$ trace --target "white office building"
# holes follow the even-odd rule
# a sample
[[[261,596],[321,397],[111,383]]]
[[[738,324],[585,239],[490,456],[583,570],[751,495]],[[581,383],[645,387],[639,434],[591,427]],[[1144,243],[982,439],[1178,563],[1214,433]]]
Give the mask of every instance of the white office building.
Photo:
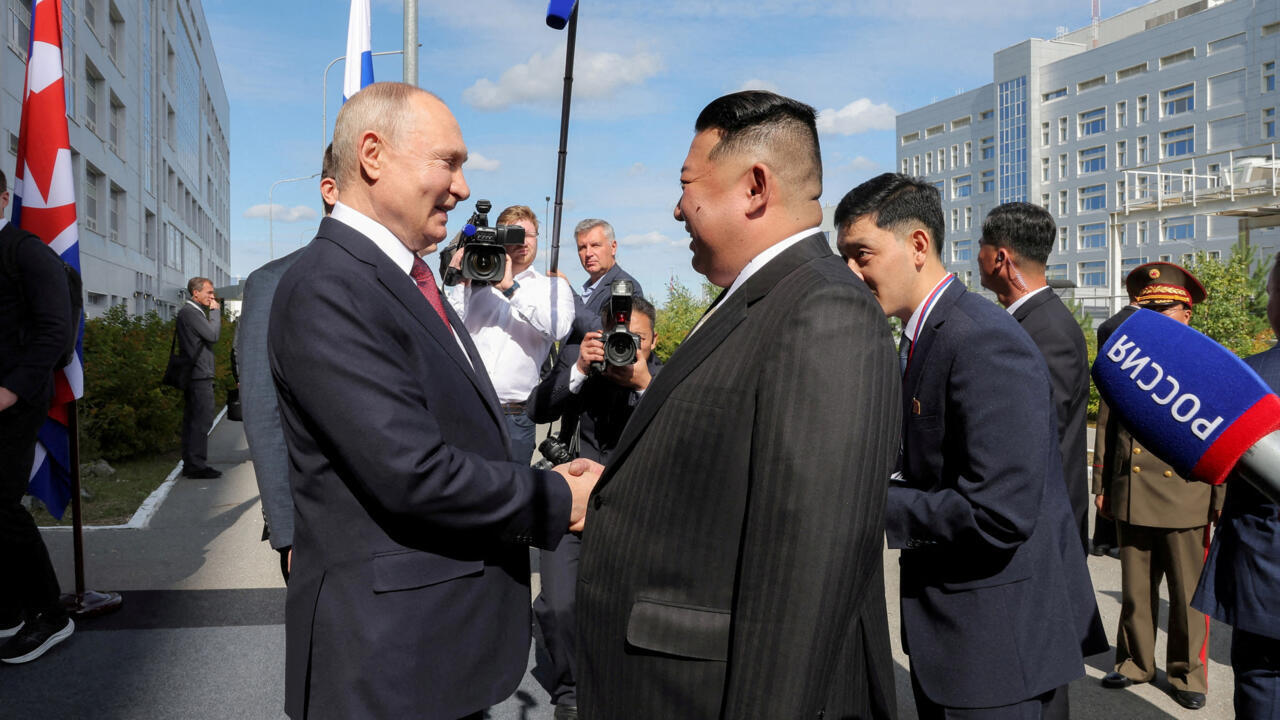
[[[69,128],[77,195],[78,228],[86,312],[91,318],[120,303],[137,315],[152,310],[170,318],[184,300],[187,278],[205,275],[218,286],[230,281],[229,200],[229,106],[200,0],[63,0],[63,51]],[[0,0],[4,19],[0,66],[0,138],[6,145],[0,167],[13,185],[32,0]]]
[[[993,54],[993,83],[897,116],[897,169],[933,182],[942,193],[947,229],[943,252],[948,266],[973,288],[979,284],[976,260],[982,220],[991,208],[1003,202],[1024,201],[1045,206],[1057,220],[1059,236],[1048,266],[1049,276],[1076,284],[1074,295],[1099,317],[1114,307],[1123,277],[1135,265],[1154,260],[1185,262],[1195,250],[1224,256],[1243,234],[1264,258],[1278,248],[1276,182],[1277,106],[1276,68],[1280,47],[1280,0],[1157,0],[1052,40],[1030,39]]]

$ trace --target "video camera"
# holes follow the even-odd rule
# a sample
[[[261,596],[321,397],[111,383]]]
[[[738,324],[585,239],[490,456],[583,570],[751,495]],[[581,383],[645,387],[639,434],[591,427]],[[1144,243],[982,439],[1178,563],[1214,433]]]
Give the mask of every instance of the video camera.
[[[605,362],[592,362],[592,371],[603,372],[607,366],[623,366],[635,364],[641,338],[629,329],[632,310],[633,284],[630,280],[618,280],[611,284],[611,295],[604,314],[605,325],[601,340],[604,346]]]
[[[564,464],[572,461],[575,457],[565,444],[554,437],[548,436],[537,448],[544,458],[532,466],[537,469],[549,470],[558,465]]]
[[[524,228],[518,225],[501,225],[489,227],[487,215],[493,205],[487,200],[477,200],[475,211],[464,228],[457,241],[441,252],[441,275],[445,285],[454,286],[464,278],[476,285],[496,284],[502,280],[507,260],[505,246],[523,244],[525,234]],[[466,249],[462,260],[460,273],[450,265],[454,253]]]

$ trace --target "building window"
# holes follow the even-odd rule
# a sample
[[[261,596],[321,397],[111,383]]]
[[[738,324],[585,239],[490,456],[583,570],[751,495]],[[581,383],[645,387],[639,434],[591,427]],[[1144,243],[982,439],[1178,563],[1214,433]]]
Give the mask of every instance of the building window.
[[[1078,133],[1079,137],[1085,137],[1106,131],[1106,107],[1080,113],[1078,119]]]
[[[958,208],[951,208],[951,225],[950,229],[954,232],[959,230],[959,212]]]
[[[1138,228],[1137,239],[1137,245],[1143,245],[1147,244],[1149,240],[1148,233],[1148,221],[1139,221],[1137,224]]]
[[[83,5],[83,18],[85,22],[90,28],[96,32],[97,16],[97,0],[84,0]]]
[[[1116,128],[1123,128],[1127,126],[1127,101],[1121,101],[1116,103]]]
[[[1068,155],[1064,153],[1059,155],[1058,160],[1058,175],[1059,179],[1066,179],[1068,175],[1067,162]]]
[[[121,45],[124,41],[124,19],[114,2],[109,5],[108,19],[110,24],[108,30],[108,41],[107,45],[108,53],[113,62],[119,65],[121,61],[120,53]]]
[[[1161,96],[1163,116],[1167,117],[1189,112],[1194,110],[1194,84],[1187,84],[1171,89],[1162,91]]]
[[[25,63],[30,42],[30,24],[32,16],[32,0],[15,0],[9,10],[9,27],[8,38],[10,47]]]
[[[1067,266],[1064,262],[1063,264],[1051,264],[1046,266],[1046,278],[1054,280],[1067,280]]]
[[[84,210],[82,220],[86,229],[96,232],[99,215],[99,206],[101,198],[103,174],[90,164],[85,162]]]
[[[953,261],[969,261],[972,257],[972,240],[968,239],[958,240],[953,241]]]
[[[1148,66],[1146,62],[1140,64],[1119,70],[1116,73],[1116,78],[1117,82],[1131,78],[1144,73],[1148,70]]]
[[[1276,107],[1262,109],[1262,138],[1272,138],[1276,137]]]
[[[1138,164],[1144,164],[1149,162],[1148,143],[1148,136],[1140,136],[1137,138],[1138,158]]]
[[[999,199],[1001,203],[1020,201],[1025,201],[1027,184],[1027,119],[1026,76],[1000,83],[998,87],[998,109],[999,113],[998,132],[999,141],[998,166],[1000,172]]]
[[[1276,82],[1276,65],[1275,61],[1270,61],[1262,64],[1262,92],[1271,92],[1275,90]]]
[[[944,132],[944,125],[936,125],[925,130],[925,136],[926,138],[935,136]]]
[[[932,153],[926,153],[924,157],[925,157],[925,174],[927,175],[932,174],[933,170],[933,157]]]
[[[980,158],[983,160],[993,160],[995,157],[994,136],[991,136],[980,139]]]
[[[972,175],[956,176],[952,181],[953,199],[960,198],[970,197],[972,190]]]
[[[993,119],[994,111],[992,110],[985,110],[980,113],[980,120],[985,121]]]
[[[902,136],[901,142],[904,145],[917,141],[919,138],[919,132],[914,132],[906,135]]]
[[[1050,159],[1046,157],[1041,159],[1041,176],[1042,182],[1050,182]]]
[[[1102,184],[1080,187],[1078,193],[1078,207],[1080,212],[1085,212],[1106,209],[1106,185]]]
[[[1260,31],[1261,37],[1267,37],[1280,31],[1280,22],[1275,22],[1262,26]]]
[[[1160,68],[1163,69],[1171,65],[1190,60],[1195,58],[1195,48],[1190,48],[1183,51],[1164,56],[1160,60]]]
[[[1080,175],[1101,172],[1106,170],[1106,145],[1082,150],[1078,152],[1078,171]]]
[[[920,176],[920,162],[921,158],[920,155],[915,155],[913,158],[913,169],[911,174],[914,176]]]
[[[1162,158],[1169,158],[1193,154],[1195,150],[1194,135],[1194,126],[1182,128],[1161,133],[1162,153]]]
[[[122,244],[121,235],[121,228],[122,220],[126,211],[125,204],[125,192],[113,183],[111,187],[108,205],[109,217],[109,236],[112,241]]]
[[[1126,225],[1121,224],[1116,226],[1116,232],[1117,242],[1120,246],[1124,246],[1127,241]]]
[[[83,119],[86,127],[90,130],[96,132],[98,119],[98,108],[101,103],[101,97],[103,78],[93,65],[86,60],[85,67],[84,114]]]
[[[1064,225],[1060,225],[1058,229],[1058,248],[1060,253],[1064,253],[1068,251],[1069,247],[1069,229]]]
[[[1126,167],[1127,161],[1127,141],[1123,140],[1116,141],[1116,165],[1118,169]]]
[[[972,162],[972,142],[967,140],[964,144],[964,150],[963,163],[965,167],[969,167]]]
[[[1126,181],[1123,179],[1118,179],[1116,185],[1116,206],[1119,208],[1123,208],[1126,204]]]
[[[959,145],[951,145],[950,165],[952,169],[959,167],[959,161],[960,157],[959,152]]]
[[[933,185],[938,191],[940,197],[945,197],[945,181],[938,181],[933,183]]]
[[[1165,242],[1185,240],[1190,240],[1194,239],[1194,216],[1181,216],[1179,217],[1173,217],[1162,220],[1162,241]]]
[[[1068,122],[1066,117],[1058,117],[1058,139],[1059,145],[1068,141]]]
[[[110,111],[108,141],[109,148],[119,156],[123,151],[123,136],[125,125],[125,109],[122,102],[112,92],[110,100]]]
[[[901,162],[901,173],[905,175],[906,174],[910,174],[910,160],[907,158],[903,158]]]
[[[938,172],[941,172],[945,170],[945,152],[943,148],[938,148],[936,154],[936,167]]]
[[[981,192],[985,193],[994,192],[995,188],[994,170],[984,170],[981,174]]]
[[[1145,124],[1148,120],[1148,95],[1142,95],[1137,98],[1137,124]]]
[[[1058,213],[1059,217],[1064,217],[1067,215],[1068,203],[1068,190],[1059,190]]]
[[[1105,287],[1106,283],[1106,261],[1079,262],[1078,270],[1079,286],[1084,287]]]
[[[1047,211],[1051,210],[1050,209],[1050,197],[1049,193],[1042,193],[1041,197],[1041,201],[1040,205]]]
[[[1078,235],[1080,249],[1084,250],[1106,248],[1106,223],[1092,223],[1079,226]]]
[[[1130,272],[1137,267],[1148,262],[1148,258],[1144,256],[1143,257],[1131,258],[1123,258],[1121,261],[1121,273],[1122,277],[1127,277]]]
[[[1050,125],[1048,121],[1042,122],[1041,129],[1041,134],[1042,146],[1047,147],[1050,143]]]
[[[1046,102],[1060,98],[1065,97],[1067,93],[1067,89],[1064,87],[1053,91],[1042,94],[1042,101]]]
[[[973,210],[971,206],[966,206],[964,209],[964,230],[970,230],[972,226],[972,214]]]
[[[1105,85],[1106,79],[1105,74],[1104,76],[1100,76],[1078,83],[1077,88],[1077,93],[1083,92]]]

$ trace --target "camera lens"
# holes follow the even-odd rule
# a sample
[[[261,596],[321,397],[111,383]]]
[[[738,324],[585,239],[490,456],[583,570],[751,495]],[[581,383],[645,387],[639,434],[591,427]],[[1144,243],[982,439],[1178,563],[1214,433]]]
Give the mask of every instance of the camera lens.
[[[611,364],[616,366],[633,364],[636,360],[637,348],[633,337],[627,333],[611,333],[607,340],[606,347],[606,360]]]
[[[474,246],[468,249],[466,260],[469,272],[467,274],[470,279],[488,282],[494,282],[500,280],[503,274],[503,267],[504,253],[501,248]]]

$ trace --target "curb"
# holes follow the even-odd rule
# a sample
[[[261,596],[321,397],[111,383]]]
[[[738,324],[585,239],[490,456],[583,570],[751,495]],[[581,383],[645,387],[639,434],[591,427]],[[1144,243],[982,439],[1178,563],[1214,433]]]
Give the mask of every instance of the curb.
[[[152,518],[161,505],[180,476],[183,465],[181,459],[166,478],[164,482],[147,497],[131,517],[128,523],[113,525],[90,525],[82,526],[82,531],[102,530],[146,529]],[[208,434],[212,432],[226,415],[227,409],[225,406],[215,418]],[[59,525],[57,526],[40,526],[38,530],[72,530],[74,526]]]

